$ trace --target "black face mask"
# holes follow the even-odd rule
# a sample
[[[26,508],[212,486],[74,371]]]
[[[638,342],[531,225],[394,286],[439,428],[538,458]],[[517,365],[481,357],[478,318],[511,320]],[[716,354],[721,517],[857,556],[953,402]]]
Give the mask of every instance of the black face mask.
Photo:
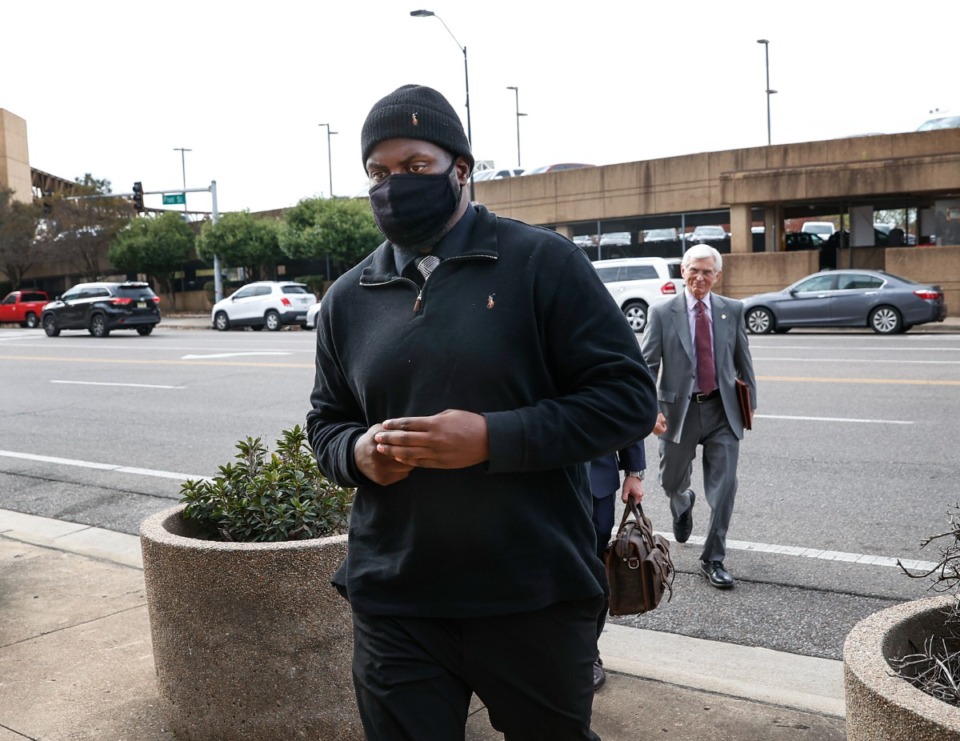
[[[393,174],[369,190],[370,201],[376,223],[386,238],[397,247],[409,252],[418,252],[435,245],[444,234],[446,226],[456,211],[462,194],[462,189],[452,176],[455,166],[455,161],[443,175]]]

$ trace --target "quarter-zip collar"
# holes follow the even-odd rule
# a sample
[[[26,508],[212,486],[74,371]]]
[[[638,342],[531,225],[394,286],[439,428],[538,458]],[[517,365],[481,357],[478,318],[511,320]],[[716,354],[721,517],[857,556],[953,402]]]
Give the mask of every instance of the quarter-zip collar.
[[[497,238],[497,217],[480,204],[473,204],[467,211],[451,232],[445,236],[432,252],[442,259],[465,259],[474,258],[497,259],[499,254]],[[398,265],[395,249],[390,241],[385,241],[376,250],[369,265],[365,267],[361,274],[359,284],[365,286],[381,285],[407,279],[401,276],[402,268],[414,258],[403,255],[404,261]]]

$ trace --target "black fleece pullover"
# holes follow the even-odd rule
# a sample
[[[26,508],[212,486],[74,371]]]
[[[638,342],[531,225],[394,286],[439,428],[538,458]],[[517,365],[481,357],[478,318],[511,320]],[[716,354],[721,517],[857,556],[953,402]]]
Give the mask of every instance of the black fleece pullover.
[[[339,484],[358,487],[351,517],[348,558],[335,579],[358,612],[399,616],[452,617],[490,616],[535,610],[557,602],[599,596],[607,591],[591,521],[592,497],[584,463],[622,448],[651,432],[657,411],[656,389],[631,330],[582,250],[555,232],[500,217],[480,205],[465,249],[442,262],[427,281],[416,311],[417,284],[397,274],[392,245],[385,243],[336,282],[323,299],[317,326],[316,378],[307,419],[310,440],[322,471]],[[414,469],[407,478],[388,487],[372,483],[355,468],[354,442],[368,427],[389,418],[430,415],[454,408],[484,414],[488,426],[490,457],[487,463],[459,470]]]

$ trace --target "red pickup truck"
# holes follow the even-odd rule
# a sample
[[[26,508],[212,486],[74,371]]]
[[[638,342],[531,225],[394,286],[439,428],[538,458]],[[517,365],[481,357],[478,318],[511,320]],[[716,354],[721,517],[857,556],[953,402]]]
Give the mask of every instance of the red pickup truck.
[[[22,291],[13,291],[6,296],[0,304],[0,323],[16,323],[23,327],[35,328],[39,326],[40,317],[44,306],[50,300],[47,293],[37,290],[26,290]]]

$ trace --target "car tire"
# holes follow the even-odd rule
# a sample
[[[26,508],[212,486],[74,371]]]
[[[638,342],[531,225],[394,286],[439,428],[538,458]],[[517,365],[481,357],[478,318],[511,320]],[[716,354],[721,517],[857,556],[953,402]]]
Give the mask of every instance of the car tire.
[[[874,308],[869,315],[869,325],[874,332],[880,334],[895,334],[902,331],[903,323],[900,313],[892,306],[885,305]]]
[[[225,312],[221,311],[214,316],[214,326],[219,331],[226,331],[230,329],[230,322]]]
[[[772,332],[775,326],[775,322],[772,314],[768,309],[761,307],[749,309],[746,315],[746,326],[749,332],[756,334],[766,334]]]
[[[137,327],[137,333],[142,336],[147,336],[151,334],[154,328],[154,325],[146,325]]]
[[[55,317],[51,314],[43,316],[42,321],[43,329],[48,337],[58,337],[61,331],[57,323]]]
[[[24,325],[25,327],[33,329],[39,327],[39,318],[34,312],[30,312],[26,314]]]
[[[624,306],[622,311],[626,319],[632,330],[636,333],[642,333],[647,325],[648,315],[648,307],[643,301],[631,301]]]
[[[282,327],[282,323],[278,312],[271,310],[266,312],[265,317],[265,326],[270,331],[279,331]]]
[[[108,337],[110,330],[105,315],[101,313],[96,313],[91,316],[88,328],[89,333],[93,336],[99,338]]]

